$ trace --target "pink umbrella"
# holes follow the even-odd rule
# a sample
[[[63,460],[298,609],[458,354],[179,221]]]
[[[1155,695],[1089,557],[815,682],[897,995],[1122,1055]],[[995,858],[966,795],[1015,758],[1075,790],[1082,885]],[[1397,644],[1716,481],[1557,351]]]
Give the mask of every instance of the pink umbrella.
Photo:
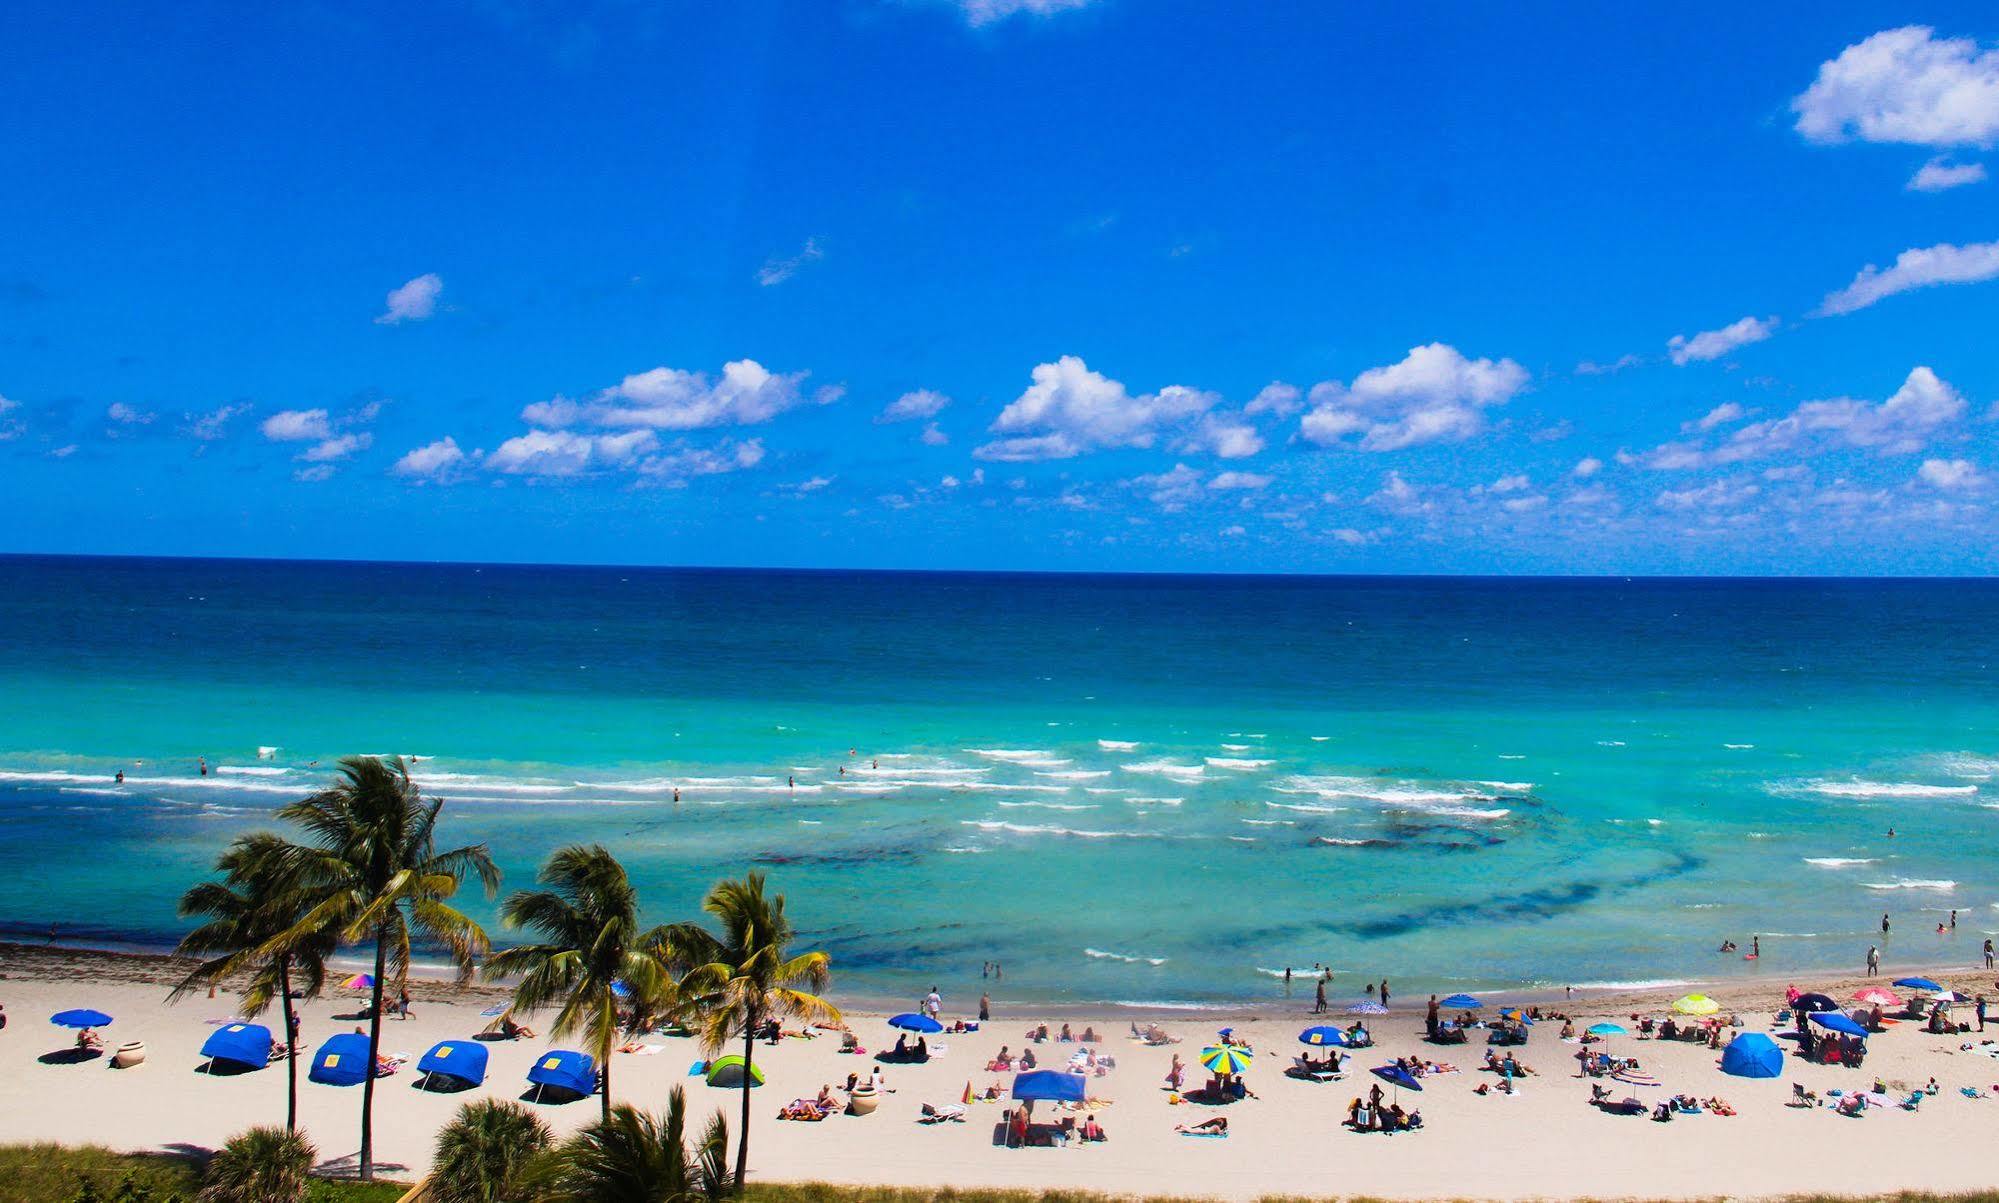
[[[1858,991],[1854,996],[1855,1000],[1866,1004],[1884,1006],[1900,1006],[1904,1001],[1891,991],[1881,987],[1870,987]]]

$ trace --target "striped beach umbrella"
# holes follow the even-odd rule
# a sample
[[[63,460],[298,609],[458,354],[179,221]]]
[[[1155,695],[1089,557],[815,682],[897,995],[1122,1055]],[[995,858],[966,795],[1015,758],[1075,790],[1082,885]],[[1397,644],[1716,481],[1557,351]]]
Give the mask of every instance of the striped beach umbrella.
[[[1890,990],[1878,987],[1869,987],[1859,991],[1853,996],[1856,1002],[1887,1007],[1902,1005],[1903,999]]]
[[[1387,1008],[1376,1002],[1364,1000],[1347,1007],[1345,1013],[1353,1015],[1383,1015],[1388,1013]]]
[[[341,983],[341,988],[352,990],[371,990],[375,983],[373,976],[366,973],[359,973],[350,977]]]
[[[1254,1057],[1248,1050],[1231,1045],[1216,1045],[1204,1048],[1200,1054],[1200,1064],[1211,1072],[1220,1075],[1240,1075],[1249,1067]]]

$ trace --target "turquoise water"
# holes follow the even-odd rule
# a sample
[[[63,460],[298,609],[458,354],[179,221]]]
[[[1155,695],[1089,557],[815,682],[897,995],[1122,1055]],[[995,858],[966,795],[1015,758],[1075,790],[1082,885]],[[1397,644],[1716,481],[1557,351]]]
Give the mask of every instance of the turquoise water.
[[[654,918],[682,917],[716,877],[763,867],[850,993],[903,998],[930,986],[975,993],[984,961],[1003,964],[1005,998],[1210,1004],[1270,997],[1283,966],[1333,965],[1337,996],[1386,973],[1401,991],[1653,981],[1855,966],[1891,911],[1890,961],[1970,959],[1999,920],[1999,714],[1991,666],[1999,649],[1999,585],[1981,582],[1216,578],[886,574],[0,558],[0,932],[160,945],[180,931],[172,903],[225,842],[319,782],[331,758],[355,752],[418,755],[417,777],[445,800],[448,838],[489,842],[513,884],[563,842],[604,841],[631,866]],[[1713,951],[1762,933],[1760,967]],[[1957,935],[1933,930],[1956,907]]]

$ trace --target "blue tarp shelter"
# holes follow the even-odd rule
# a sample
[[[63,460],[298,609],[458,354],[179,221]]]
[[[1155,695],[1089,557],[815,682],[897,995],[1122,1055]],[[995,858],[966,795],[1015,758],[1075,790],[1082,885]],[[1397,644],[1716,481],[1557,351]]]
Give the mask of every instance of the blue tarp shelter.
[[[537,1087],[551,1087],[571,1092],[578,1096],[588,1096],[596,1092],[597,1080],[594,1059],[587,1054],[568,1050],[554,1050],[539,1056],[527,1074],[527,1080]]]
[[[363,1083],[372,1068],[368,1036],[358,1033],[341,1033],[328,1038],[316,1051],[308,1076],[310,1081],[337,1086],[351,1086]]]
[[[1783,1071],[1784,1052],[1768,1035],[1757,1032],[1746,1032],[1739,1035],[1724,1049],[1721,1061],[1722,1071],[1733,1076],[1749,1078],[1772,1078],[1780,1076]]]
[[[482,1044],[470,1041],[446,1040],[435,1045],[418,1061],[417,1070],[423,1074],[444,1076],[457,1079],[469,1086],[477,1086],[483,1082],[488,1064],[488,1049]]]
[[[264,1067],[269,1061],[273,1040],[270,1030],[261,1024],[233,1023],[217,1028],[201,1046],[200,1055],[210,1061],[225,1060],[255,1069]]]
[[[1869,1035],[1867,1029],[1843,1013],[1831,1012],[1810,1015],[1810,1021],[1831,1031],[1864,1038]]]

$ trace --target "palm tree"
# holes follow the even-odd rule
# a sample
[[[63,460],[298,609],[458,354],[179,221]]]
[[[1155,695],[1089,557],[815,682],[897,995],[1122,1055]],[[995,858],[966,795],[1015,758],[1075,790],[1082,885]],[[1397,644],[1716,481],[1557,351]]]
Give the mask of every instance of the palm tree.
[[[528,1203],[533,1198],[525,1181],[531,1164],[552,1144],[549,1127],[528,1109],[515,1102],[489,1099],[465,1104],[454,1119],[439,1132],[425,1203]]]
[[[685,1144],[686,1103],[683,1089],[673,1088],[663,1118],[622,1104],[613,1107],[608,1117],[584,1129],[549,1154],[539,1166],[535,1182],[537,1203],[708,1203],[726,1197],[730,1188],[726,1162],[727,1124],[719,1113],[712,1117],[695,1150]]]
[[[223,880],[203,882],[187,890],[177,908],[183,918],[206,916],[208,920],[183,937],[175,954],[203,959],[169,995],[170,1003],[205,985],[210,986],[239,973],[248,973],[239,1008],[245,1016],[256,1017],[278,1000],[287,1053],[288,1086],[285,1132],[296,1131],[297,1069],[289,1003],[295,978],[305,996],[317,996],[323,983],[326,960],[336,943],[332,934],[318,930],[289,943],[279,941],[309,909],[311,900],[290,870],[296,859],[287,854],[288,842],[274,833],[255,833],[237,838],[220,856],[215,865]]]
[[[383,996],[391,976],[399,989],[406,984],[414,934],[446,948],[463,982],[471,980],[475,959],[490,947],[481,926],[448,904],[467,875],[477,875],[490,897],[497,893],[500,876],[484,844],[437,852],[434,836],[442,801],[424,797],[401,758],[363,757],[339,761],[340,783],[281,809],[279,816],[303,827],[313,840],[310,846],[291,845],[292,870],[318,900],[293,928],[273,942],[274,947],[297,942],[316,932],[336,933],[345,943],[373,943],[369,1044],[371,1063],[379,1048]],[[360,1179],[373,1180],[372,1112],[374,1073],[364,1079],[359,1160]]]
[[[611,1070],[619,1033],[620,986],[639,1006],[651,1011],[671,1010],[678,991],[656,951],[664,946],[667,929],[639,930],[637,893],[620,861],[601,845],[565,847],[553,854],[537,876],[545,890],[515,892],[501,907],[506,927],[536,931],[544,941],[505,949],[488,958],[484,971],[489,979],[519,976],[511,1009],[533,1012],[551,1006],[560,1007],[551,1026],[551,1036],[580,1035],[602,1071],[602,1120],[609,1122],[611,1111]]]
[[[301,1203],[308,1195],[310,1172],[318,1157],[315,1147],[300,1134],[283,1132],[273,1127],[254,1127],[228,1141],[209,1162],[198,1198],[201,1203]]]
[[[744,1191],[746,1178],[755,1033],[768,1019],[789,1017],[838,1022],[838,1009],[818,995],[828,981],[830,960],[821,950],[789,955],[794,929],[785,917],[784,896],[765,897],[763,874],[754,872],[742,880],[726,880],[713,887],[703,901],[703,909],[716,918],[723,930],[719,938],[695,924],[676,924],[666,931],[666,959],[689,966],[680,987],[699,1017],[703,1043],[711,1055],[722,1050],[733,1035],[742,1034],[744,1059],[740,1129],[734,1174],[737,1193]]]

